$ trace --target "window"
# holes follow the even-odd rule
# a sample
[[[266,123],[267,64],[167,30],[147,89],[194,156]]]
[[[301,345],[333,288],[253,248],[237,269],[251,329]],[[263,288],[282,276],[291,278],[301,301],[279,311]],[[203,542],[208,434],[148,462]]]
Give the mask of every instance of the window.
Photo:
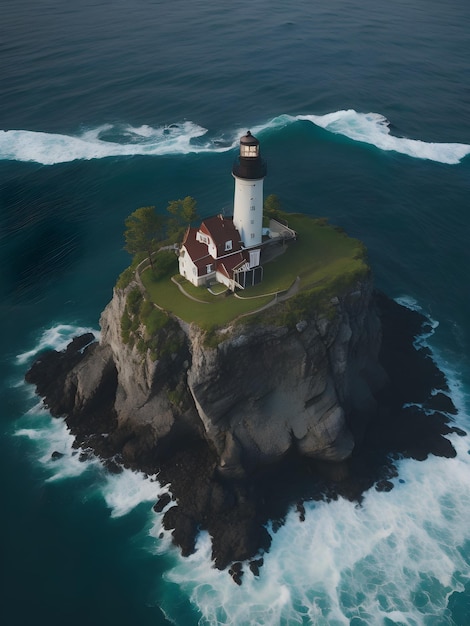
[[[212,269],[212,264],[207,264],[206,267],[206,272],[207,274],[211,273]]]
[[[258,146],[256,145],[243,145],[242,143],[241,148],[241,156],[244,157],[257,157],[258,155]]]
[[[230,240],[225,242],[225,251],[229,251],[232,250],[232,240]]]
[[[254,239],[255,237],[255,233],[251,233],[251,239]]]
[[[255,205],[251,205],[250,208],[251,212],[252,211],[256,210],[256,206]]]
[[[252,219],[251,222],[251,224],[254,224],[254,219]]]

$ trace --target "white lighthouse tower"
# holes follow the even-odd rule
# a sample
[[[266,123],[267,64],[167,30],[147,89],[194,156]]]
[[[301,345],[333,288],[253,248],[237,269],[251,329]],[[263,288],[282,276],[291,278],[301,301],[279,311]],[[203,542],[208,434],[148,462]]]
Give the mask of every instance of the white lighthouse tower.
[[[239,157],[232,169],[232,173],[235,179],[234,208],[233,222],[240,234],[243,245],[247,249],[262,244],[263,212],[263,181],[267,171],[266,164],[261,158],[260,154],[259,141],[248,131],[240,140],[240,150]]]

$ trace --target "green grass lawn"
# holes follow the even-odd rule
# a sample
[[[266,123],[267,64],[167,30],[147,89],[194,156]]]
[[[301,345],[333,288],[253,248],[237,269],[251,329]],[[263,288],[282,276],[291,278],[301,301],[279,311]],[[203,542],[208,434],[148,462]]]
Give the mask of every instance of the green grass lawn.
[[[196,302],[185,296],[171,280],[169,275],[156,280],[148,269],[142,273],[142,280],[152,301],[187,322],[195,322],[206,330],[226,325],[239,316],[255,311],[272,300],[272,294],[288,289],[299,275],[301,291],[307,291],[313,288],[326,288],[342,277],[357,276],[368,270],[364,246],[359,240],[351,238],[320,219],[315,219],[299,214],[286,215],[290,226],[298,233],[298,241],[289,243],[285,252],[270,262],[265,264],[263,280],[259,285],[247,289],[239,294],[244,300],[237,298],[232,294],[213,295],[204,287],[195,287],[183,278],[178,276],[178,280],[188,294],[204,302]],[[172,272],[177,272],[176,261]]]
[[[299,275],[301,290],[308,289],[315,285],[335,280],[339,275],[367,268],[365,257],[365,248],[359,240],[348,237],[345,233],[336,229],[322,219],[313,219],[304,215],[295,214],[287,215],[289,226],[298,233],[297,241],[289,243],[286,251],[279,257],[264,266],[263,282],[241,294],[248,296],[285,290],[289,288]]]
[[[221,295],[215,296],[209,293],[206,288],[196,288],[185,280],[184,285],[185,290],[204,302],[195,302],[180,292],[177,286],[167,276],[155,282],[150,271],[146,270],[142,275],[142,280],[151,300],[166,310],[171,312],[188,323],[194,322],[206,330],[225,325],[242,314],[249,313],[263,306],[272,300],[272,296],[256,299],[256,305],[253,300],[240,300],[232,294],[227,296]]]

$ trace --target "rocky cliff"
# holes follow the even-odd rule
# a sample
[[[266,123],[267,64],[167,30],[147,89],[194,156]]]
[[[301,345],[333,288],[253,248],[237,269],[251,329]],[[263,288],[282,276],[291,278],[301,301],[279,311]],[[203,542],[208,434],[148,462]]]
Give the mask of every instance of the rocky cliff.
[[[327,315],[313,311],[291,328],[270,323],[236,324],[219,332],[219,344],[211,348],[204,333],[199,327],[168,319],[160,332],[162,338],[156,352],[138,346],[138,339],[124,343],[122,335],[122,321],[128,306],[128,297],[137,284],[132,284],[125,290],[117,290],[101,317],[102,334],[100,344],[93,353],[69,374],[66,383],[66,393],[75,394],[70,400],[74,408],[82,409],[99,391],[95,387],[103,382],[102,372],[117,371],[114,407],[119,430],[145,434],[145,445],[153,447],[171,436],[172,432],[188,429],[202,432],[216,454],[220,471],[231,476],[243,475],[259,466],[276,462],[292,450],[302,455],[326,461],[342,461],[350,456],[355,444],[346,420],[352,409],[372,415],[377,406],[374,396],[387,378],[378,360],[381,336],[380,323],[373,305],[371,281],[366,279],[333,299]],[[133,460],[134,448],[130,439],[123,450],[125,460]]]
[[[269,546],[270,539],[264,526],[269,519],[280,519],[296,500],[302,517],[302,499],[339,493],[356,498],[376,481],[389,488],[394,469],[387,454],[392,451],[406,453],[412,446],[405,435],[396,434],[409,431],[410,413],[403,414],[403,402],[439,402],[446,414],[435,411],[433,419],[413,430],[413,445],[417,445],[422,428],[433,428],[428,448],[415,454],[424,458],[429,451],[452,456],[452,446],[441,436],[453,430],[446,425],[453,407],[448,397],[430,392],[435,388],[446,389],[445,380],[426,354],[418,354],[427,369],[420,387],[411,383],[421,369],[409,355],[405,386],[401,382],[404,370],[392,333],[410,347],[424,320],[413,317],[397,325],[385,311],[396,316],[396,304],[374,295],[371,278],[366,277],[341,290],[321,306],[303,306],[301,318],[287,324],[271,309],[219,330],[214,340],[195,325],[188,325],[153,308],[136,281],[124,289],[116,289],[100,320],[102,331],[99,343],[87,336],[71,345],[65,353],[49,353],[41,356],[28,373],[27,380],[34,382],[54,415],[65,416],[81,447],[94,449],[116,472],[121,464],[159,474],[161,483],[170,482],[175,503],[165,514],[165,524],[185,553],[191,553],[198,527],[208,529],[213,539],[215,565],[222,567],[237,559],[247,560]],[[382,432],[393,432],[393,446],[383,440]],[[387,319],[387,339],[382,343],[383,319]],[[169,503],[163,499],[158,505],[161,510]],[[239,583],[240,570],[232,572]]]

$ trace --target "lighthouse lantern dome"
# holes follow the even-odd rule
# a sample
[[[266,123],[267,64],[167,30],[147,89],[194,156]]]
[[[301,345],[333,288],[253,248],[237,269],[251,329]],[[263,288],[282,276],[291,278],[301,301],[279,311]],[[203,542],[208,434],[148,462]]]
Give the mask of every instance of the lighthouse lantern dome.
[[[232,172],[235,177],[250,180],[263,179],[267,172],[265,161],[261,158],[260,151],[260,144],[257,138],[252,135],[249,130],[245,135],[240,138],[240,148],[239,155],[232,168]]]
[[[246,135],[242,136],[240,140],[240,158],[255,158],[259,157],[259,141],[253,136],[248,129]]]

